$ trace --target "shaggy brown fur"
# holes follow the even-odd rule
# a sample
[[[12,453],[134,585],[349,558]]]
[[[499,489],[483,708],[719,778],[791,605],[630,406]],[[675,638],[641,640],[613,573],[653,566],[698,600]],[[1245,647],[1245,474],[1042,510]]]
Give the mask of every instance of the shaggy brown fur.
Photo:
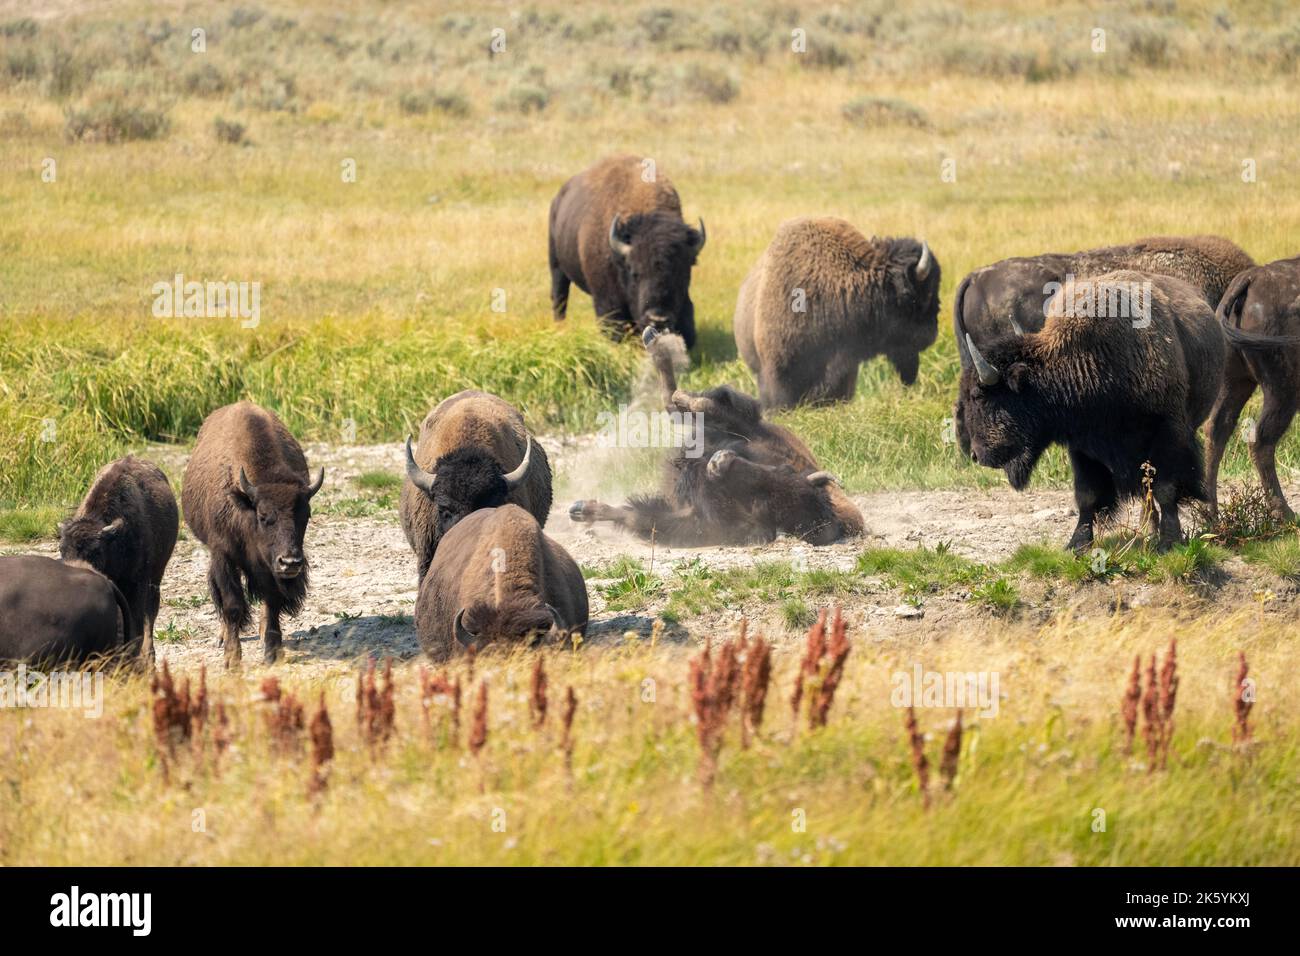
[[[1111,513],[1121,498],[1142,494],[1143,464],[1154,466],[1154,496],[1159,508],[1159,545],[1165,549],[1181,538],[1177,503],[1184,498],[1204,499],[1200,450],[1195,430],[1208,414],[1221,382],[1225,348],[1220,327],[1196,290],[1176,278],[1120,271],[1093,278],[1094,287],[1102,291],[1149,287],[1130,316],[1067,314],[1063,293],[1049,301],[1049,318],[1041,331],[1018,335],[1012,332],[975,349],[961,379],[961,399],[965,403],[973,457],[980,465],[1003,468],[1014,488],[1024,489],[1042,452],[1052,444],[1066,445],[1073,465],[1079,521],[1069,546],[1080,550],[1092,544],[1094,518]],[[1149,302],[1149,323],[1139,314]]]
[[[698,457],[687,456],[685,447],[665,462],[662,494],[632,498],[626,506],[614,507],[595,500],[579,500],[569,508],[573,521],[611,521],[646,539],[653,538],[673,547],[758,543],[773,540],[780,532],[797,536],[811,544],[822,545],[863,533],[862,514],[827,472],[822,471],[807,446],[788,429],[764,419],[758,402],[726,385],[699,394],[677,390],[672,360],[674,336],[655,336],[650,329],[648,348],[660,378],[665,405],[669,413],[691,413],[701,433]]]
[[[1276,472],[1275,449],[1288,428],[1300,404],[1300,256],[1243,270],[1227,289],[1217,311],[1228,337],[1230,347],[1224,377],[1224,384],[1206,428],[1209,445],[1207,484],[1213,508],[1217,509],[1217,476],[1223,453],[1244,406],[1258,385],[1264,394],[1260,417],[1248,438],[1253,459],[1274,516],[1287,521],[1294,520],[1294,512],[1286,501]]]
[[[763,408],[782,408],[797,404],[851,399],[855,393],[860,364],[875,355],[886,355],[906,385],[916,381],[920,353],[936,339],[940,266],[931,251],[920,276],[923,244],[912,239],[867,239],[842,218],[794,219],[783,224],[740,288],[734,319],[734,335],[741,356],[757,377]]]
[[[247,401],[214,410],[202,424],[184,475],[182,501],[185,520],[197,539],[210,551],[209,589],[221,621],[226,667],[237,667],[242,657],[238,633],[251,622],[247,596],[265,602],[260,627],[266,663],[275,663],[281,652],[280,614],[297,615],[308,588],[308,563],[303,552],[303,541],[310,514],[310,500],[324,481],[323,468],[313,482],[300,445],[276,415]]]
[[[444,538],[420,586],[415,611],[415,628],[420,645],[433,661],[443,661],[468,643],[476,647],[495,642],[532,645],[545,640],[561,640],[574,632],[585,632],[589,611],[585,583],[576,563],[561,546],[545,535],[532,515],[514,504],[475,511],[452,528]],[[461,627],[459,635],[455,623],[459,614]]]
[[[570,282],[591,295],[597,317],[616,339],[651,326],[679,333],[690,348],[695,342],[694,310],[689,295],[690,271],[704,243],[703,233],[684,224],[680,199],[670,180],[656,169],[653,182],[645,182],[646,160],[633,154],[604,159],[564,183],[550,206],[548,251],[554,319],[561,320],[566,316]],[[617,240],[631,247],[625,256],[616,253],[611,244],[611,227],[618,217]]]
[[[129,455],[102,468],[75,514],[60,526],[60,553],[64,559],[81,559],[106,575],[128,599],[134,631],[132,637],[143,663],[153,662],[154,626],[160,603],[160,584],[177,539],[179,524],[178,505],[165,474],[154,464]]]
[[[106,576],[80,560],[59,561],[42,555],[0,556],[0,661],[29,661],[39,663],[83,662],[97,655],[113,654],[124,648],[134,630],[130,610],[124,595]]]
[[[423,579],[442,536],[459,520],[478,509],[511,502],[527,510],[544,528],[552,502],[552,475],[546,452],[536,440],[532,440],[529,467],[521,484],[508,490],[500,477],[520,466],[528,446],[528,433],[521,413],[496,395],[468,389],[445,399],[427,415],[421,426],[418,444],[413,451],[415,462],[423,471],[437,474],[433,497],[416,487],[408,476],[400,492],[399,511],[402,528],[416,555],[419,579]]]

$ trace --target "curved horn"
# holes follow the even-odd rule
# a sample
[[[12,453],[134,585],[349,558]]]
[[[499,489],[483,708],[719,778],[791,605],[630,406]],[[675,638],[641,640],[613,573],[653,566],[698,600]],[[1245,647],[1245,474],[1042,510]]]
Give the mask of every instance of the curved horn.
[[[463,626],[462,619],[465,610],[463,607],[456,612],[453,624],[454,633],[458,642],[465,647],[471,647],[478,639]]]
[[[1017,336],[1024,336],[1025,332],[1022,326],[1018,322],[1013,315],[1008,317],[1013,330]]]
[[[933,264],[933,258],[927,243],[923,239],[922,244],[921,254],[915,270],[915,274],[918,281],[924,281],[928,276]]]
[[[515,469],[503,475],[505,481],[508,489],[513,490],[523,481],[530,465],[531,451],[531,436],[526,436],[526,448],[524,458]]]
[[[110,537],[115,535],[123,529],[125,525],[125,518],[120,516],[101,528],[100,535]]]
[[[699,220],[698,232],[699,234],[699,242],[694,246],[694,250],[697,255],[704,248],[707,238],[707,234],[704,222],[701,216]]]
[[[436,478],[436,473],[425,472],[415,461],[412,449],[410,436],[408,435],[406,441],[406,473],[409,480],[420,490],[429,495],[433,495],[433,489]]]
[[[631,251],[631,245],[619,239],[617,234],[620,223],[620,218],[616,213],[611,222],[609,234],[609,242],[611,250],[620,257],[625,256]]]
[[[316,480],[307,487],[306,492],[308,499],[312,498],[321,488],[323,484],[325,473],[324,467],[319,469]]]
[[[997,368],[989,363],[982,355],[974,344],[968,332],[965,337],[967,348],[975,367],[980,383],[985,386],[994,386],[1000,381],[1000,373]]]
[[[806,480],[815,487],[819,487],[831,483],[839,485],[839,481],[835,475],[827,471],[817,471],[806,476]]]
[[[243,494],[252,501],[256,501],[256,487],[248,481],[244,468],[241,466],[239,474],[239,487]]]

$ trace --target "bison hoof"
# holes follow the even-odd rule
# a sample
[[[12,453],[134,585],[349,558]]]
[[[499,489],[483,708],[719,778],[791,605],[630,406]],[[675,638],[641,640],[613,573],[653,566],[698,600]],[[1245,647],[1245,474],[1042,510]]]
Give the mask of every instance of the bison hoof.
[[[724,449],[715,453],[710,459],[707,466],[707,471],[710,478],[720,478],[724,476],[736,458],[736,454],[732,451]]]
[[[577,500],[570,506],[569,513],[571,520],[578,522],[589,522],[593,520],[594,516],[594,503],[586,500]]]
[[[641,337],[644,346],[648,348],[651,344],[661,333],[657,329],[652,326],[648,326],[644,330]]]
[[[277,646],[273,648],[266,648],[264,651],[264,665],[269,666],[279,663],[283,658],[283,652],[281,647]]]

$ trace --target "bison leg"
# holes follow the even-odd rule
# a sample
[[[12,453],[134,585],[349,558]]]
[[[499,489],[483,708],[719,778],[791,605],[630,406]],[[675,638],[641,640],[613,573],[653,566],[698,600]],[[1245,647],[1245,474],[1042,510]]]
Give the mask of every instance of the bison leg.
[[[259,632],[263,642],[264,654],[264,663],[269,666],[276,663],[282,658],[282,635],[280,622],[281,606],[274,598],[268,597],[264,606],[260,624]]]
[[[1071,448],[1069,454],[1073,470],[1075,498],[1079,514],[1077,525],[1066,547],[1077,552],[1085,550],[1093,543],[1095,519],[1112,511],[1117,503],[1117,493],[1113,477],[1108,469],[1101,463]]]
[[[1295,514],[1285,500],[1276,471],[1275,454],[1276,446],[1288,428],[1297,410],[1297,401],[1294,395],[1284,393],[1266,382],[1264,389],[1264,399],[1260,419],[1256,428],[1255,440],[1251,447],[1252,456],[1265,491],[1269,498],[1271,511],[1277,519],[1289,522],[1294,521]]]
[[[222,623],[221,634],[226,669],[237,669],[240,665],[242,652],[239,640],[240,629],[248,622],[249,610],[242,582],[237,568],[226,556],[213,553],[209,571],[209,588],[212,599]]]
[[[551,297],[554,321],[561,321],[565,319],[567,314],[567,306],[571,281],[558,264],[553,246],[550,251]]]
[[[1239,352],[1229,349],[1223,382],[1213,409],[1205,427],[1208,449],[1208,456],[1206,464],[1206,490],[1212,515],[1217,515],[1218,502],[1217,491],[1218,473],[1228,440],[1236,426],[1242,409],[1257,386]]]

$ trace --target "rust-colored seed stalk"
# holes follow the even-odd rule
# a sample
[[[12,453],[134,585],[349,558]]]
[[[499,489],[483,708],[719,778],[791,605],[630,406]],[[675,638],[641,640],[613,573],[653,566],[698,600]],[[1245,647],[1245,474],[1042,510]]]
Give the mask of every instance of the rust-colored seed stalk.
[[[563,752],[566,773],[571,774],[572,770],[573,737],[572,732],[572,727],[577,707],[577,698],[573,688],[570,684],[566,689],[564,710],[561,717],[562,729],[561,747]]]
[[[548,705],[547,691],[548,685],[543,658],[539,655],[536,660],[532,675],[529,703],[532,722],[535,729],[540,729],[545,723]]]
[[[958,771],[963,731],[962,716],[962,711],[958,709],[953,724],[945,741],[940,766],[940,777],[945,790],[951,790],[953,786]]]
[[[924,736],[920,731],[916,718],[914,708],[909,706],[905,713],[905,729],[908,734],[913,767],[918,781],[918,785],[921,793],[923,806],[928,809],[930,804],[928,763],[924,750]]]
[[[813,674],[818,678],[816,690],[810,702],[809,723],[811,728],[826,726],[829,711],[837,688],[842,676],[844,667],[850,648],[846,633],[846,625],[842,618],[841,610],[837,606],[832,626],[831,637],[821,653],[821,657],[827,659],[813,662]]]
[[[746,645],[742,682],[743,697],[742,712],[742,747],[748,747],[751,736],[757,734],[762,724],[766,697],[771,677],[771,646],[761,636]]]
[[[472,753],[477,757],[485,744],[488,736],[488,689],[486,679],[480,682],[468,744]]]
[[[318,709],[311,721],[309,730],[311,743],[312,768],[308,786],[309,795],[317,795],[326,789],[328,782],[328,765],[335,755],[332,734],[332,727],[325,702],[325,694],[321,692]]]
[[[740,682],[739,640],[724,644],[715,659],[707,645],[701,654],[692,660],[690,666],[690,683],[692,702],[697,724],[696,729],[701,751],[699,770],[701,782],[706,789],[712,786],[726,722]]]
[[[1239,668],[1234,687],[1234,697],[1233,701],[1235,721],[1233,732],[1234,743],[1247,744],[1252,738],[1252,729],[1248,718],[1253,705],[1253,695],[1248,692],[1250,686],[1248,680],[1249,668],[1244,652],[1239,652]]]
[[[1140,655],[1135,655],[1132,671],[1130,675],[1129,684],[1122,702],[1122,716],[1125,726],[1125,754],[1131,754],[1136,733],[1140,702],[1142,697],[1141,684],[1141,670]]]

